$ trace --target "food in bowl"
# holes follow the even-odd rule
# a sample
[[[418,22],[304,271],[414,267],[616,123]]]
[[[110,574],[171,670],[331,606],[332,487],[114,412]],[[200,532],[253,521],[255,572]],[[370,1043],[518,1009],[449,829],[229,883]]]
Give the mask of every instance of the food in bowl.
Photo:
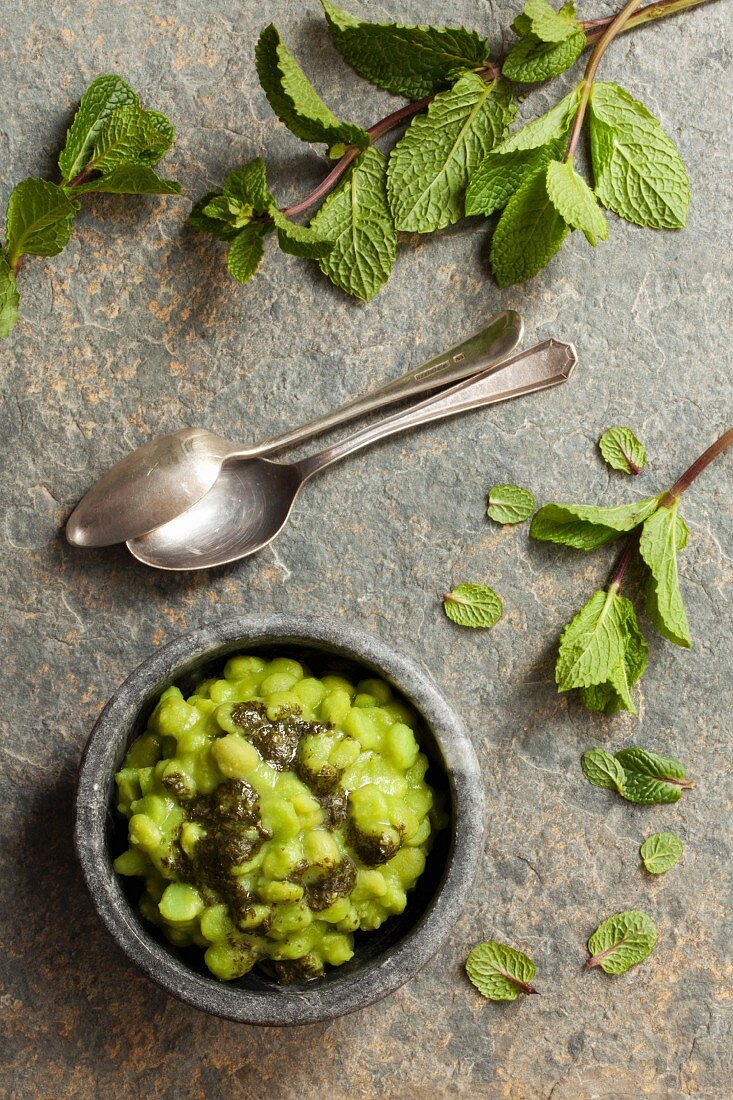
[[[434,835],[445,822],[440,800],[425,778],[429,760],[420,749],[418,716],[384,681],[371,678],[353,684],[340,675],[313,676],[297,659],[238,655],[226,661],[222,678],[205,679],[186,700],[176,686],[163,691],[143,734],[131,744],[117,777],[118,809],[128,820],[128,848],[113,863],[118,874],[145,880],[139,909],[175,946],[203,948],[207,969],[222,981],[241,977],[257,965],[282,983],[307,981],[353,958],[355,932],[371,932],[406,907],[407,895],[421,875]]]

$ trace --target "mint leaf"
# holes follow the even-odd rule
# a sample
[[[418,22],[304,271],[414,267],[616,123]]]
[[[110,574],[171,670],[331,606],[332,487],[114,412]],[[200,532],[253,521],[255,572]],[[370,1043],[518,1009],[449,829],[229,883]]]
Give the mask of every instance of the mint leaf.
[[[544,171],[538,171],[526,179],[508,202],[494,232],[490,250],[490,263],[497,283],[502,287],[525,281],[539,272],[559,250],[568,230],[564,221],[557,213],[547,194]]]
[[[148,165],[131,163],[121,165],[106,175],[74,187],[71,193],[77,195],[90,192],[132,194],[158,194],[169,195],[182,193],[182,187],[177,181],[160,178]]]
[[[264,227],[259,223],[250,223],[235,236],[230,245],[227,257],[227,263],[230,274],[241,283],[245,283],[255,274],[263,255],[263,243]]]
[[[485,941],[474,948],[469,955],[465,965],[467,976],[480,993],[488,999],[500,1002],[514,1001],[521,993],[535,995],[538,991],[529,984],[537,971],[535,965],[529,957],[507,945],[494,941]]]
[[[492,147],[501,140],[516,113],[516,106],[505,82],[484,82],[476,73],[467,73],[448,91],[438,93],[425,114],[416,116],[390,157],[388,176],[388,196],[397,230],[422,233],[431,232],[454,223],[463,216],[465,190],[472,173]]]
[[[311,227],[300,226],[290,221],[281,214],[279,210],[272,208],[271,215],[278,231],[278,244],[283,251],[300,257],[316,259],[328,255],[332,249],[334,242]]]
[[[284,44],[276,27],[272,23],[261,32],[255,51],[257,73],[262,87],[275,114],[295,135],[305,141],[330,145],[341,142],[355,145],[364,150],[370,143],[370,136],[360,127],[351,123],[342,123],[320,98],[296,59]]]
[[[222,221],[218,216],[214,217],[206,213],[214,201],[222,197],[219,193],[209,192],[195,203],[189,215],[187,224],[195,228],[203,231],[218,239],[228,241],[233,239],[236,235],[238,230],[227,221]]]
[[[139,98],[132,88],[119,76],[108,74],[95,78],[84,93],[73,121],[67,133],[65,146],[59,158],[59,167],[64,181],[69,182],[84,168],[98,136],[111,114],[120,107],[130,105],[139,106]]]
[[[608,508],[589,505],[548,504],[539,509],[533,520],[530,532],[531,537],[543,541],[548,541],[586,551],[595,549],[617,538],[620,534],[631,530],[655,512],[663,495],[656,496],[627,504]]]
[[[676,146],[647,108],[616,84],[600,82],[593,85],[590,98],[590,139],[596,196],[603,205],[632,223],[653,228],[677,228],[686,225],[690,196],[688,176]]]
[[[0,338],[6,337],[18,321],[19,295],[14,275],[4,254],[0,251]]]
[[[489,153],[472,175],[466,192],[465,211],[467,215],[489,215],[504,207],[514,193],[528,177],[544,167],[552,159],[563,154],[564,142],[556,139],[548,144],[534,149],[513,151],[506,153],[495,150]]]
[[[503,615],[503,605],[501,599],[489,586],[480,584],[460,584],[443,597],[444,610],[449,619],[460,626],[487,629],[493,627]]]
[[[686,778],[684,766],[673,757],[654,754],[638,748],[628,748],[615,754],[625,773],[626,777],[622,794],[626,800],[640,804],[667,804],[676,803],[680,798],[683,790],[694,788],[694,783]]]
[[[630,693],[633,687],[643,674],[648,663],[648,645],[644,636],[640,631],[633,607],[629,602],[623,610],[626,631],[625,646],[622,663],[613,672],[605,682],[581,688],[579,694],[583,706],[590,711],[603,712],[609,717],[624,709],[636,713]]]
[[[629,427],[614,427],[606,430],[602,435],[598,444],[602,455],[607,464],[616,470],[630,474],[640,474],[647,461],[647,455],[644,446]]]
[[[563,140],[568,136],[580,102],[583,86],[577,86],[546,113],[534,119],[510,135],[496,148],[495,152],[503,154],[515,151],[537,149],[556,139]]]
[[[21,255],[55,256],[63,250],[71,235],[73,219],[79,208],[79,204],[70,200],[59,186],[43,179],[30,178],[20,182],[10,194],[6,212],[6,249],[8,264],[13,269]]]
[[[96,170],[104,175],[125,164],[143,161],[149,164],[155,164],[170,146],[170,138],[161,131],[156,113],[142,110],[139,106],[131,104],[117,109],[107,119],[97,139],[91,157],[86,166],[87,170]]]
[[[386,186],[387,160],[381,151],[373,147],[356,159],[350,170],[311,220],[310,227],[324,237],[333,241],[332,250],[318,261],[322,272],[338,287],[361,300],[368,301],[374,296],[390,275],[396,254],[396,234],[387,201]]]
[[[598,239],[605,240],[608,235],[608,225],[604,216],[591,189],[583,178],[576,172],[571,163],[565,161],[551,160],[547,167],[546,174],[547,193],[558,214],[572,229],[581,230],[590,244],[596,246]]]
[[[562,154],[580,101],[581,88],[575,88],[549,111],[511,134],[488,154],[471,177],[466,194],[466,213],[488,215],[505,206],[511,196],[528,177]]]
[[[614,790],[619,793],[623,793],[625,773],[623,768],[614,756],[603,750],[593,749],[584,753],[581,759],[581,766],[584,774],[590,783],[597,787]]]
[[[681,859],[684,850],[682,842],[675,834],[666,832],[651,835],[643,843],[640,848],[640,854],[646,870],[651,874],[663,874],[676,864]]]
[[[577,688],[585,688],[610,683],[626,709],[635,714],[625,657],[630,638],[634,648],[646,644],[639,631],[633,606],[627,598],[619,594],[615,585],[608,590],[598,590],[565,628],[561,636],[555,672],[557,686],[561,693]]]
[[[487,514],[495,522],[503,524],[515,524],[523,522],[531,516],[536,506],[535,498],[530,491],[521,487],[513,485],[499,485],[492,488],[489,492]]]
[[[671,504],[662,506],[644,522],[639,548],[641,556],[649,568],[651,573],[647,589],[647,612],[656,630],[664,637],[675,644],[685,647],[691,646],[689,625],[680,590],[677,563],[677,551],[687,543],[687,526],[678,514],[678,502],[676,498]]]
[[[600,966],[607,974],[622,974],[648,957],[657,942],[658,936],[657,929],[649,916],[642,911],[628,910],[614,915],[600,924],[588,941],[588,947],[591,957],[586,963],[587,967]]]
[[[583,52],[586,45],[586,37],[582,30],[576,28],[565,40],[556,43],[544,42],[532,33],[525,34],[510,50],[502,65],[502,74],[508,79],[523,83],[533,83],[543,81],[560,74],[573,65]]]
[[[146,122],[157,130],[163,143],[163,152],[160,151],[160,146],[147,150],[143,150],[139,155],[138,159],[144,163],[153,166],[158,163],[164,153],[172,146],[175,139],[175,130],[169,119],[163,113],[153,110],[145,110]]]
[[[247,164],[232,171],[227,177],[223,186],[222,194],[229,204],[231,215],[249,217],[253,214],[260,215],[271,212],[276,203],[267,188],[266,167],[262,158],[258,157]]]
[[[578,24],[573,15],[566,9],[562,9],[557,13],[546,0],[529,0],[524,9],[523,14],[529,21],[530,31],[541,41],[549,43],[558,43],[564,41],[578,29]]]
[[[464,70],[478,69],[486,63],[489,51],[487,43],[475,32],[460,28],[443,28],[428,26],[408,26],[397,23],[381,24],[361,21],[326,0],[321,0],[335,46],[346,60],[361,76],[387,91],[416,100],[447,86]]]

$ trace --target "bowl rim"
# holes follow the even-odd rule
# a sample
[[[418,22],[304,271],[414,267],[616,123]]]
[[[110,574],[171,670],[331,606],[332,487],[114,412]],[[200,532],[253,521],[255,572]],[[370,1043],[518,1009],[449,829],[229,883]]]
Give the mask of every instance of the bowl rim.
[[[464,725],[426,670],[370,633],[334,618],[275,613],[241,616],[206,624],[161,646],[135,668],[109,700],[94,725],[80,760],[75,805],[74,840],[78,861],[95,910],[120,949],[158,985],[181,1000],[211,1014],[242,1023],[270,1026],[311,1023],[340,1016],[371,1004],[397,989],[420,970],[446,941],[467,900],[483,846],[483,794],[477,757]],[[146,933],[112,869],[107,837],[108,792],[121,742],[125,742],[141,711],[166,682],[175,682],[189,666],[222,648],[240,643],[244,648],[271,645],[311,645],[371,669],[389,681],[416,706],[433,733],[443,755],[454,805],[453,835],[443,879],[427,910],[401,940],[355,974],[325,986],[248,990],[198,974]]]

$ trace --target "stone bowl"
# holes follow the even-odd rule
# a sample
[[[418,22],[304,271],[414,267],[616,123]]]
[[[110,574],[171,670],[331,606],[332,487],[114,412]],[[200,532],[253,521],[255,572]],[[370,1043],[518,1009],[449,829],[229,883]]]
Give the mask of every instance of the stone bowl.
[[[128,957],[165,990],[199,1009],[239,1022],[263,1025],[303,1024],[332,1018],[361,1008],[389,994],[411,978],[436,953],[451,932],[467,898],[483,846],[483,798],[476,755],[462,723],[426,672],[370,634],[333,619],[274,614],[236,618],[202,627],[157,650],[132,673],[108,703],[94,726],[82,758],[78,782],[75,823],[75,849],[95,908],[110,934]],[[414,706],[421,718],[420,743],[431,762],[427,779],[445,792],[451,824],[438,834],[423,874],[409,895],[405,913],[388,919],[377,932],[357,933],[353,960],[308,983],[282,986],[253,972],[234,982],[219,982],[205,969],[202,950],[173,948],[137,912],[133,883],[114,874],[112,860],[125,847],[126,823],[114,810],[114,776],[131,742],[140,734],[161,691],[175,682],[185,693],[203,678],[220,671],[227,657],[238,650],[271,656],[279,652],[304,659],[316,674],[362,670],[385,679]]]

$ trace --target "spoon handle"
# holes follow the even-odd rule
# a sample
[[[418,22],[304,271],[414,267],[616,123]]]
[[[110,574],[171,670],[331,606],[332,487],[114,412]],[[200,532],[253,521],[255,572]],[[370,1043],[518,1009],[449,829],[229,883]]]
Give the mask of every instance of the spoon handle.
[[[554,386],[566,382],[577,362],[577,354],[573,345],[549,339],[506,361],[498,368],[492,368],[401,412],[396,413],[362,429],[343,440],[295,464],[299,474],[303,481],[336,462],[386,437],[429,422],[456,415],[466,411]]]
[[[523,335],[523,321],[515,310],[505,310],[492,319],[488,325],[456,346],[413,369],[406,374],[366,396],[358,398],[337,409],[261,444],[233,450],[230,457],[251,457],[267,455],[296,444],[367,413],[416,395],[427,392],[475,375],[501,363],[515,350]]]

